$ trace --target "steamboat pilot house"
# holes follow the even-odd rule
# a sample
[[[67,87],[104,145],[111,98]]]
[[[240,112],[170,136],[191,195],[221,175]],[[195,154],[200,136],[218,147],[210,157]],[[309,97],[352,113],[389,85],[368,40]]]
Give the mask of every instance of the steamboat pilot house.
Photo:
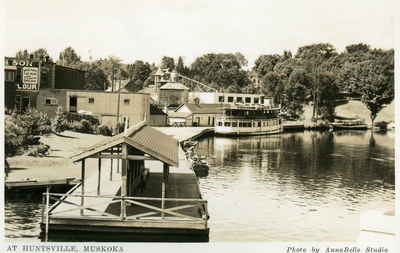
[[[244,135],[264,135],[281,133],[283,129],[282,125],[282,121],[279,116],[280,111],[280,107],[276,107],[260,105],[253,105],[249,106],[236,104],[234,105],[226,105],[223,109],[223,114],[216,118],[215,133],[219,135],[231,135],[235,136]]]

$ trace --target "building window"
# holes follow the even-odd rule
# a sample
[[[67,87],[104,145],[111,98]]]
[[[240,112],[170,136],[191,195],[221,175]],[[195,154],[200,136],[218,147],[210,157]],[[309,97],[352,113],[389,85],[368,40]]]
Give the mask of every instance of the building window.
[[[230,127],[230,122],[225,122],[224,126],[226,127]]]
[[[9,81],[10,82],[15,80],[15,72],[13,71],[5,71],[5,81]]]
[[[237,97],[236,100],[237,103],[242,103],[243,101],[242,97]]]
[[[251,97],[246,97],[245,99],[245,103],[251,103]]]
[[[124,99],[123,101],[125,105],[129,105],[130,103],[130,99]]]
[[[222,126],[222,122],[218,122],[218,126]]]
[[[58,105],[58,100],[55,98],[47,97],[45,100],[45,105]]]
[[[224,102],[224,96],[219,96],[219,102]]]
[[[230,96],[228,98],[228,102],[233,103],[234,102],[234,98]]]
[[[88,101],[89,104],[94,104],[94,98],[89,98]]]
[[[257,97],[254,98],[254,103],[257,104],[259,103],[259,98]]]

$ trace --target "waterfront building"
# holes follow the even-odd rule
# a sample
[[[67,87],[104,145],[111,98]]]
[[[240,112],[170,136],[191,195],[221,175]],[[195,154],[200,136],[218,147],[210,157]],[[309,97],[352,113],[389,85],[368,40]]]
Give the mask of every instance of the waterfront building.
[[[101,124],[111,127],[116,127],[117,121],[121,123],[128,121],[128,125],[135,124],[144,120],[145,119],[150,120],[150,98],[149,94],[139,93],[127,93],[125,92],[115,93],[101,91],[81,90],[53,89],[41,89],[38,93],[36,106],[38,110],[46,113],[51,118],[55,116],[58,107],[62,107],[65,112],[76,113],[84,113],[92,115],[98,118]]]
[[[29,59],[18,59],[11,57],[5,57],[5,107],[8,109],[14,109],[18,112],[22,112],[29,108],[36,106],[36,102],[39,90],[44,89],[83,89],[85,82],[85,71],[80,70],[58,65],[51,61],[49,57],[46,57],[42,59],[33,59],[33,56]]]
[[[185,126],[214,126],[216,117],[223,113],[223,104],[195,104],[187,103],[179,106],[174,112],[181,113],[189,113],[185,118]],[[183,114],[180,115],[172,114],[174,121],[177,116],[183,116]]]

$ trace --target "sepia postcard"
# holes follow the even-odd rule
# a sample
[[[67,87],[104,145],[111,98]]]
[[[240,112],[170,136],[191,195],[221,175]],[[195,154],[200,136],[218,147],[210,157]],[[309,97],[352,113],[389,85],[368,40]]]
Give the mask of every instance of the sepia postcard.
[[[396,185],[398,174],[395,169],[397,136],[395,87],[399,80],[395,70],[398,17],[395,1],[338,0],[332,2],[312,0],[288,1],[264,0],[244,1],[212,0],[88,1],[29,1],[5,1],[0,10],[4,16],[0,31],[2,35],[2,91],[3,181],[1,232],[3,252],[114,252],[157,251],[180,252],[197,251],[311,253],[394,253],[400,250],[400,235],[396,205]]]

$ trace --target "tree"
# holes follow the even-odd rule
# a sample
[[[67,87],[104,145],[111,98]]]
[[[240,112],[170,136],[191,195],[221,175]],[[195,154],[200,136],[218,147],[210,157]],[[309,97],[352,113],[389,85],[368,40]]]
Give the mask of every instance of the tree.
[[[191,68],[192,79],[193,78],[214,87],[218,89],[225,89],[232,85],[239,87],[239,90],[244,87],[247,87],[250,83],[247,73],[241,66],[234,54],[219,54],[209,53],[211,54],[206,54],[199,57],[192,63]]]
[[[182,57],[180,56],[179,55],[178,61],[176,67],[177,72],[181,74],[185,74],[185,68]]]
[[[263,93],[269,96],[273,97],[275,103],[279,104],[281,101],[283,93],[284,93],[285,87],[284,82],[285,84],[285,77],[282,75],[275,72],[270,72],[264,76],[262,80],[263,84]]]
[[[73,67],[80,63],[81,62],[81,58],[80,58],[72,47],[66,47],[59,55],[59,59],[57,62],[58,64],[66,66]]]
[[[173,58],[172,57],[164,56],[163,55],[161,62],[161,66],[159,66],[163,69],[167,69],[171,71],[175,69],[175,63]]]
[[[26,49],[17,51],[16,56],[17,59],[22,59],[26,60],[31,58],[29,57],[32,55],[34,60],[38,61],[40,60],[44,60],[48,56],[50,61],[52,61],[51,57],[49,57],[49,55],[46,49],[42,48],[40,48],[32,52],[30,52]]]
[[[311,97],[310,93],[312,85],[312,81],[311,78],[304,69],[295,69],[291,74],[288,80],[285,85],[284,94],[282,99],[282,103],[281,103],[283,111],[291,118],[298,119],[304,113],[303,107],[306,103],[310,101],[310,97]]]
[[[281,60],[281,56],[277,54],[272,54],[274,55],[262,55],[257,58],[254,65],[253,70],[254,71],[260,76],[262,77],[268,73],[273,71],[274,68],[277,63]]]
[[[86,82],[84,87],[83,88],[87,90],[105,90],[109,85],[109,81],[107,76],[104,72],[102,68],[100,67],[102,63],[100,61],[96,61],[94,62],[82,62],[77,65],[77,68],[85,71],[85,78]]]
[[[133,63],[134,64],[128,65],[128,73],[130,81],[129,82],[125,87],[128,91],[136,92],[143,88],[144,84],[144,83],[149,77],[151,73],[151,67],[149,63],[145,63],[142,61],[138,60]]]
[[[334,46],[328,43],[319,43],[317,44],[313,44],[305,46],[299,48],[295,56],[297,58],[301,60],[302,61],[308,61],[316,59],[322,59],[322,61],[326,60],[332,57],[337,55],[336,48],[335,50]]]
[[[390,76],[385,75],[385,66],[381,65],[376,61],[367,61],[359,64],[359,68],[357,68],[358,71],[354,74],[358,76],[360,82],[357,88],[361,94],[361,101],[363,102],[370,112],[370,118],[373,125],[375,119],[379,112],[383,109],[385,105],[389,104],[393,101],[394,97],[394,78]]]
[[[17,59],[26,60],[28,60],[30,58],[30,54],[29,54],[28,50],[24,49],[26,50],[21,50],[17,51],[16,56]]]
[[[346,52],[350,54],[358,52],[364,53],[368,53],[366,52],[370,51],[370,46],[367,44],[361,43],[357,43],[359,44],[354,44],[346,46]]]

